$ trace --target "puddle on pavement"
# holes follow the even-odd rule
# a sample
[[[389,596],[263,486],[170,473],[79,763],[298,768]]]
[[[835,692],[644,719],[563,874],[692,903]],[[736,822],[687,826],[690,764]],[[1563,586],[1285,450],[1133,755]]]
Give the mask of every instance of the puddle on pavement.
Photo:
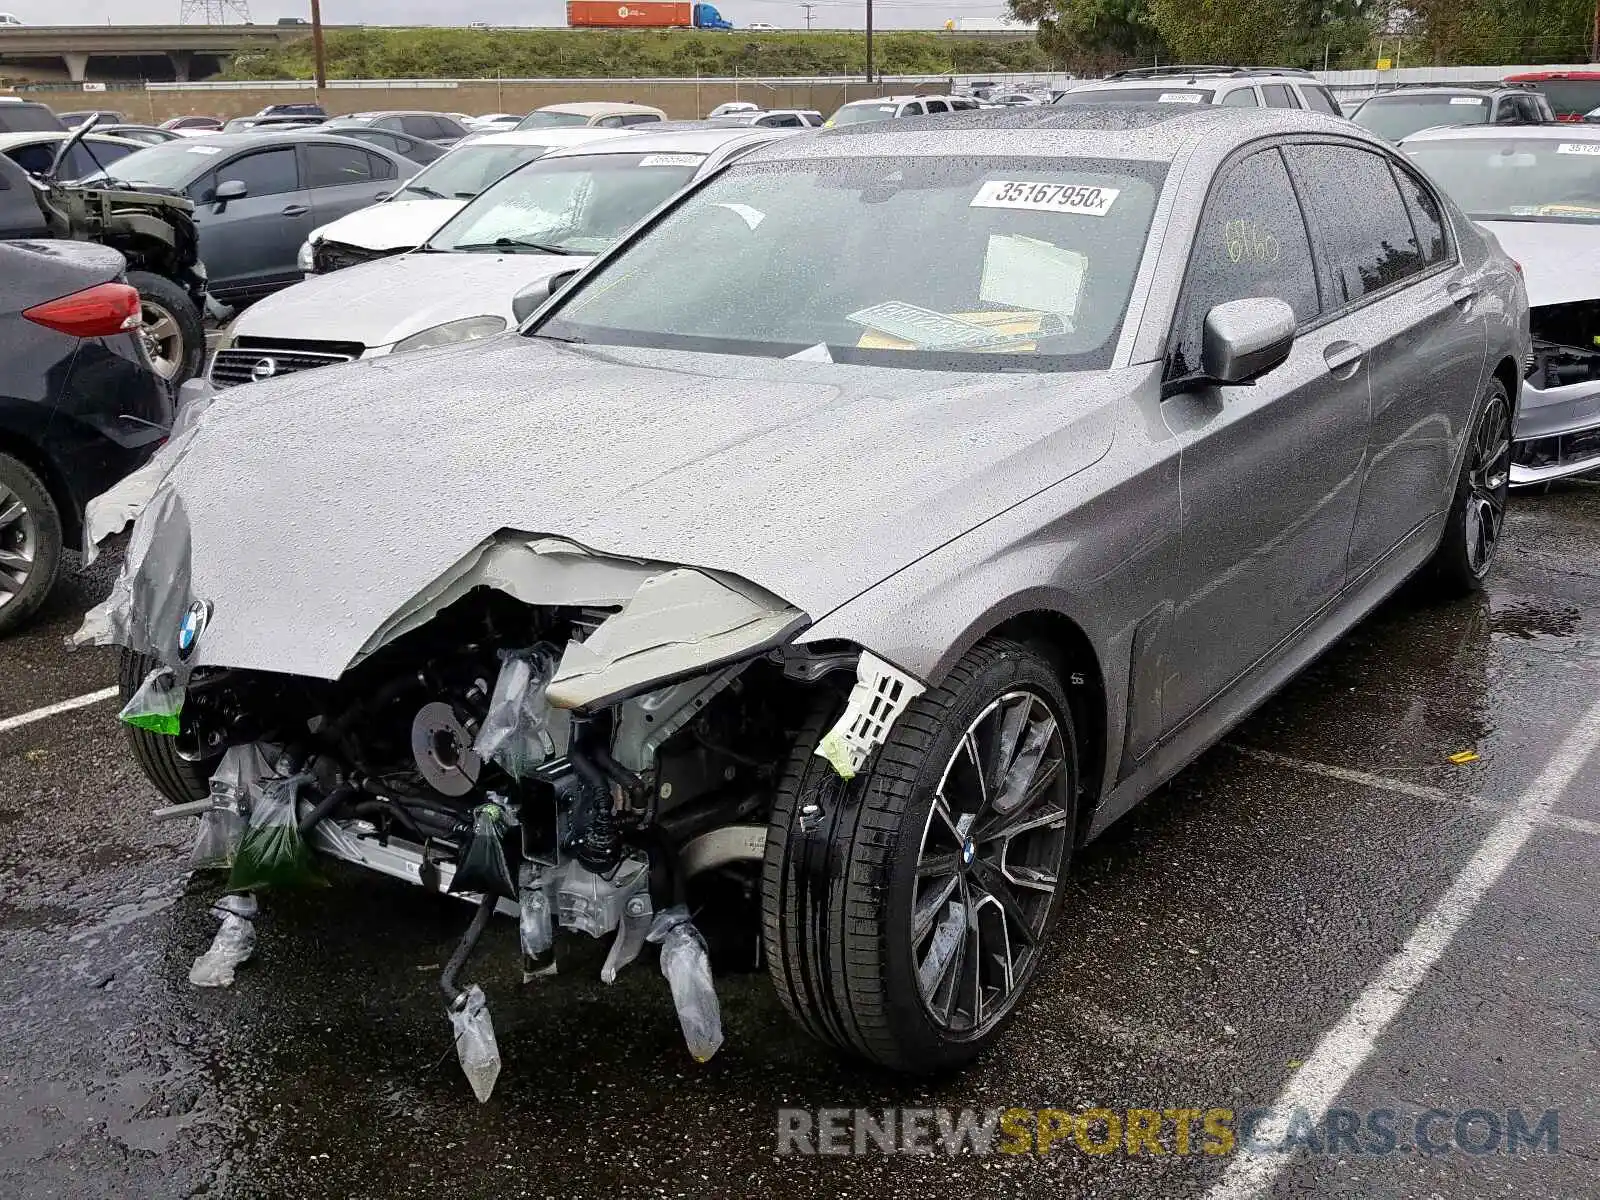
[[[1525,598],[1510,598],[1505,606],[1496,608],[1491,615],[1491,630],[1496,637],[1533,641],[1548,638],[1570,638],[1578,633],[1582,623],[1582,611],[1576,607],[1552,605]]]

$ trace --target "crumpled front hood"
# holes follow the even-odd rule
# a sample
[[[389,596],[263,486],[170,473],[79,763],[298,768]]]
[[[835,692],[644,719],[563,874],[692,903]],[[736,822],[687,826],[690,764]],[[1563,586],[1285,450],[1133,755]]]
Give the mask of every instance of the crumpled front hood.
[[[375,251],[405,250],[419,246],[465,205],[466,200],[421,198],[414,200],[394,200],[372,205],[320,227],[312,232],[311,241],[327,240]]]
[[[189,591],[161,608],[164,622],[194,599],[212,605],[194,665],[224,665],[336,678],[385,620],[499,530],[555,535],[600,553],[723,571],[761,586],[817,619],[955,536],[1100,459],[1110,447],[1119,406],[1156,368],[1076,375],[967,375],[638,350],[578,349],[510,334],[475,344],[355,363],[223,392],[141,517],[132,545]],[[152,624],[152,641],[171,640]]]
[[[1530,306],[1534,307],[1600,298],[1600,222],[1486,221],[1479,224],[1494,235],[1506,253],[1522,265]]]
[[[235,322],[234,336],[357,342],[367,347],[389,346],[407,336],[446,322],[482,315],[501,315],[510,325],[514,320],[513,301],[518,292],[554,274],[580,268],[592,260],[587,257],[525,253],[500,254],[465,252],[403,255],[313,277],[266,298],[244,312]]]

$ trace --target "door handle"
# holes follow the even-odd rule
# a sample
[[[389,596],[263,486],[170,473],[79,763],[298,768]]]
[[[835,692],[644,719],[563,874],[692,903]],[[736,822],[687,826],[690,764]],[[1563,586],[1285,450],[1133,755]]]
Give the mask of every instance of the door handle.
[[[309,206],[298,204],[291,204],[282,209],[282,215],[287,216],[298,216],[303,215],[310,211]]]
[[[1467,284],[1458,282],[1450,285],[1446,289],[1446,295],[1452,302],[1465,311],[1469,308],[1478,295],[1478,289]]]
[[[1329,372],[1337,378],[1348,379],[1358,371],[1364,359],[1365,351],[1363,347],[1353,342],[1341,340],[1332,343],[1325,348],[1324,356]]]

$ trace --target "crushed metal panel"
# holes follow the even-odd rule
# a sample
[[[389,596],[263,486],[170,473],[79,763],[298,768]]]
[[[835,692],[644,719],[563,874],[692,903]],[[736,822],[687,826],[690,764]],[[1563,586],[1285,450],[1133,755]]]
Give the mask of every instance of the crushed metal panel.
[[[806,620],[806,614],[752,585],[737,586],[699,571],[679,568],[646,579],[619,613],[605,621],[585,642],[570,642],[548,691],[551,704],[575,709],[661,679],[695,672],[774,642]]]

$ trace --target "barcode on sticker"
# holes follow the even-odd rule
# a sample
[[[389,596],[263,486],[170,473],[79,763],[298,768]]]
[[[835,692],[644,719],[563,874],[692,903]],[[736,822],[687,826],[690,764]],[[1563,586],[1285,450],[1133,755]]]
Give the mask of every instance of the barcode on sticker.
[[[702,156],[693,154],[673,153],[646,154],[639,162],[639,167],[672,166],[697,166],[702,160]]]
[[[1448,101],[1452,105],[1466,105],[1479,106],[1486,102],[1485,98],[1471,97],[1453,97]]]
[[[1562,143],[1558,145],[1557,152],[1561,154],[1582,155],[1600,155],[1600,142],[1594,143]]]
[[[995,180],[985,182],[968,207],[1034,210],[1100,217],[1108,214],[1121,189],[1112,188],[1036,182]]]
[[[1158,95],[1158,103],[1171,103],[1200,104],[1203,98],[1200,93],[1190,92],[1168,92]]]
[[[203,155],[207,156],[216,155],[221,153],[222,147],[206,145],[192,145],[185,148],[186,152],[190,154]]]

